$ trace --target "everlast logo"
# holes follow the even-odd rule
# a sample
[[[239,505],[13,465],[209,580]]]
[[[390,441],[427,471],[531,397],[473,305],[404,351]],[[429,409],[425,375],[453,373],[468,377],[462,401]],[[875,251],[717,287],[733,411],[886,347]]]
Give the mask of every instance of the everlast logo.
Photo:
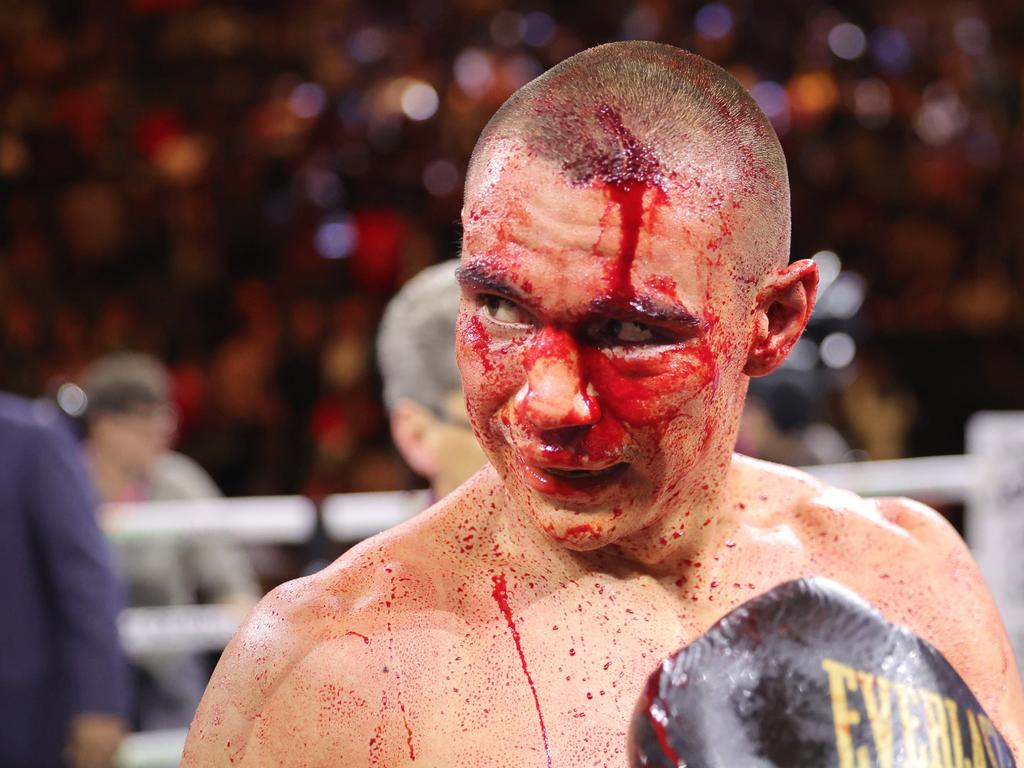
[[[955,700],[928,689],[902,684],[831,659],[824,659],[821,666],[828,676],[839,768],[900,768],[904,766],[926,768],[1004,768],[1013,762],[1005,762],[1006,753],[1000,750],[1001,739],[991,721],[981,711],[961,706]],[[894,744],[902,741],[903,762],[894,762]],[[870,746],[860,736],[865,729],[869,732]]]
[[[1009,748],[967,686],[938,651],[906,629],[890,623],[855,593],[824,578],[789,581],[737,608],[696,641],[672,656],[652,675],[634,713],[629,734],[629,755],[633,768],[1004,768],[1017,768]]]

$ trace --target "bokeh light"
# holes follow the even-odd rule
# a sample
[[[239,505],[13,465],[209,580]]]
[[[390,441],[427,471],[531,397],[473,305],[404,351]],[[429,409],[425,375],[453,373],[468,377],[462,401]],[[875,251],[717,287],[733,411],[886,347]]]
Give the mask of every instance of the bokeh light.
[[[953,30],[955,40],[960,49],[973,56],[981,56],[987,52],[990,44],[990,33],[988,25],[983,19],[975,16],[968,16],[959,19],[955,22]]]
[[[839,99],[839,89],[834,78],[830,73],[822,71],[815,71],[797,74],[789,81],[787,89],[791,112],[801,117],[812,119],[818,118],[831,111],[836,105]]]
[[[438,94],[432,86],[422,81],[411,81],[401,93],[401,107],[404,114],[410,119],[416,121],[423,121],[432,117],[437,111],[439,104]]]
[[[390,38],[384,31],[377,27],[370,26],[361,28],[352,35],[348,45],[348,52],[355,61],[364,64],[371,64],[384,58],[390,50]]]
[[[928,85],[925,89],[920,107],[914,117],[914,128],[919,137],[926,143],[935,146],[940,146],[949,142],[961,133],[968,123],[969,115],[966,107],[959,97],[955,88],[951,83],[940,81]]]
[[[651,5],[639,4],[627,12],[622,23],[622,35],[624,39],[649,39],[656,38],[661,30],[661,21],[656,10]]]
[[[836,319],[847,320],[852,319],[859,311],[863,304],[866,292],[866,284],[864,279],[861,275],[848,271],[839,273],[830,283],[826,289],[822,289],[816,310],[820,316]]]
[[[828,34],[828,42],[830,50],[839,58],[847,60],[853,60],[858,58],[865,52],[867,45],[867,39],[862,29],[857,25],[847,22],[843,22],[833,27]]]
[[[429,163],[424,169],[422,177],[424,186],[430,194],[436,197],[443,197],[454,193],[458,188],[460,180],[459,170],[451,160],[445,159],[438,159]]]
[[[870,47],[872,56],[883,71],[894,73],[904,72],[910,65],[912,60],[912,51],[909,42],[904,34],[899,30],[887,27],[880,27],[873,31],[870,37]]]
[[[490,89],[494,82],[494,71],[489,55],[484,51],[478,48],[468,48],[456,56],[453,66],[453,70],[456,82],[463,92],[473,98],[482,98]]]
[[[311,119],[320,115],[326,104],[326,95],[324,89],[316,83],[305,82],[298,85],[292,90],[288,100],[289,106],[295,115],[304,119]]]
[[[526,22],[522,15],[516,12],[504,9],[494,16],[489,27],[492,40],[500,46],[509,47],[515,46],[522,40],[526,27]]]
[[[358,242],[358,231],[350,217],[344,214],[336,214],[324,220],[317,229],[314,238],[314,245],[317,252],[325,259],[337,259],[349,256],[355,248]]]
[[[829,287],[840,273],[842,268],[840,259],[834,251],[830,250],[823,250],[815,253],[811,258],[817,266],[819,274],[819,292],[822,292]]]
[[[767,80],[756,83],[751,89],[751,94],[761,109],[772,123],[778,133],[784,133],[788,130],[790,121],[789,99],[785,88],[779,83]]]
[[[526,15],[522,36],[525,43],[534,47],[541,47],[548,44],[554,36],[556,29],[556,24],[550,15],[542,11],[532,11]]]
[[[890,89],[884,81],[877,78],[868,78],[857,81],[853,89],[853,106],[854,112],[859,122],[867,128],[878,128],[886,124],[890,118],[892,106],[892,97]]]
[[[56,397],[57,402],[60,408],[70,416],[76,418],[82,416],[85,412],[87,407],[88,401],[86,394],[82,388],[76,384],[68,382],[61,385],[58,389]]]
[[[841,369],[851,365],[856,355],[857,349],[855,341],[849,334],[842,332],[837,332],[828,335],[821,341],[819,352],[822,362],[828,367],[834,369]]]
[[[728,36],[732,31],[734,23],[734,17],[732,11],[724,5],[716,2],[702,6],[697,12],[694,18],[694,27],[700,36],[710,40],[720,40]]]
[[[341,201],[342,193],[342,182],[336,173],[320,168],[315,167],[306,171],[303,177],[305,192],[309,200],[319,207],[326,209],[335,207]]]

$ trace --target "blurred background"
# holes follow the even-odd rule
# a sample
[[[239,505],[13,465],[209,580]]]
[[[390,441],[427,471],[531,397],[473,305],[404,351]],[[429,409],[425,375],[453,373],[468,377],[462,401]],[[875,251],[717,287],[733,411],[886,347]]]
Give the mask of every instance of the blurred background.
[[[747,453],[798,465],[963,454],[967,417],[979,410],[1024,409],[1024,131],[1024,7],[1018,2],[749,2],[415,0],[391,3],[163,0],[5,0],[0,15],[0,390],[56,401],[68,419],[80,420],[87,404],[80,388],[88,364],[111,351],[150,353],[168,367],[175,450],[197,463],[227,497],[302,495],[318,505],[330,495],[421,487],[393,447],[375,359],[376,329],[389,298],[419,270],[457,255],[463,173],[477,134],[498,106],[517,88],[563,58],[597,43],[630,38],[659,40],[691,49],[724,66],[748,88],[774,124],[788,157],[793,203],[793,258],[816,258],[823,273],[822,298],[811,327],[783,370],[753,384],[739,449]],[[307,540],[249,552],[261,592],[336,555],[345,545],[323,534],[322,520]],[[955,500],[942,508],[958,526],[962,508]]]

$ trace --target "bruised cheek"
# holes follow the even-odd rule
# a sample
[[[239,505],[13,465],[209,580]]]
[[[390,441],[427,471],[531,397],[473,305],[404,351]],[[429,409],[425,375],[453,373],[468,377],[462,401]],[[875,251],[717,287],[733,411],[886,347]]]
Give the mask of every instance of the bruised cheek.
[[[641,360],[630,360],[614,356],[599,349],[587,349],[583,355],[584,365],[588,379],[596,391],[604,410],[626,425],[641,427],[658,426],[687,411],[714,388],[718,377],[717,359],[708,343],[702,342],[684,350],[676,349],[668,350]]]

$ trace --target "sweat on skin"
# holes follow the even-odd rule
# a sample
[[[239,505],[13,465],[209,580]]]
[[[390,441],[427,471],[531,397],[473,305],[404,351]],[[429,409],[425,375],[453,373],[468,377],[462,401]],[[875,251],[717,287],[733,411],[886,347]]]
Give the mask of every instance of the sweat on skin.
[[[819,574],[843,583],[944,652],[1016,750],[1024,701],[1005,634],[988,591],[960,539],[933,511],[905,500],[866,501],[790,470],[732,454],[748,377],[773,371],[802,332],[812,305],[817,274],[809,261],[788,264],[788,194],[781,151],[770,127],[738,83],[708,61],[665,45],[620,43],[588,50],[554,68],[513,97],[486,128],[470,166],[463,217],[462,305],[455,339],[469,418],[491,463],[429,511],[358,546],[314,576],[282,586],[266,597],[225,651],[190,732],[184,766],[626,766],[626,732],[631,711],[651,670],[667,655],[698,637],[730,609],[786,580]],[[559,144],[579,151],[559,157]]]

